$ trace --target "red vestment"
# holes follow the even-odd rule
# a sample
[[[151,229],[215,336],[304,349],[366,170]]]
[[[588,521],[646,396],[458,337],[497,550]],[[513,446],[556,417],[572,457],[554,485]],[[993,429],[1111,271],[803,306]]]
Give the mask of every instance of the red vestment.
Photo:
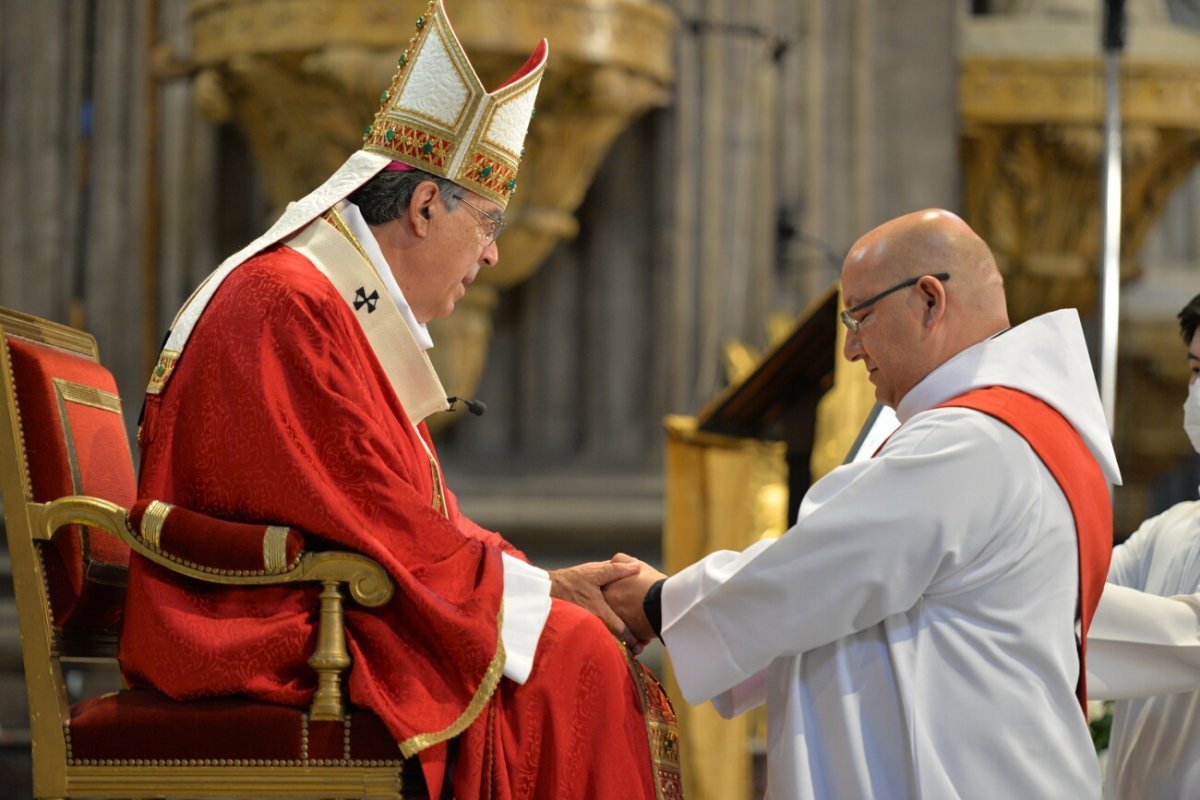
[[[350,701],[379,715],[407,756],[420,751],[432,793],[439,787],[446,738],[462,735],[455,785],[459,797],[630,798],[660,796],[639,694],[647,691],[617,642],[593,615],[555,600],[528,680],[523,686],[501,677],[504,655],[499,632],[503,582],[502,551],[525,558],[499,535],[482,529],[460,514],[451,491],[439,500],[440,470],[425,426],[413,427],[351,307],[313,263],[288,247],[276,245],[234,270],[207,304],[163,392],[146,396],[139,493],[225,519],[290,526],[308,533],[309,542],[362,552],[382,564],[397,584],[394,599],[379,609],[346,608],[346,631],[352,661],[348,681]],[[316,686],[306,660],[313,647],[316,588],[215,588],[188,582],[135,557],[131,568],[120,656],[129,683],[152,686],[178,699],[239,693],[293,706],[308,703]]]

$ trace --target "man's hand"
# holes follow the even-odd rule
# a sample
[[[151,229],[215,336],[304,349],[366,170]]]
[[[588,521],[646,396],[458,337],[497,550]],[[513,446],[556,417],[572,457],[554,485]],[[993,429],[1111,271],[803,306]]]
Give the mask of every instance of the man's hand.
[[[571,602],[596,614],[610,630],[636,652],[640,652],[639,642],[624,623],[607,604],[601,590],[610,582],[638,574],[638,562],[622,562],[604,561],[586,563],[573,567],[550,571],[551,587],[550,596]]]
[[[607,585],[603,589],[604,598],[636,638],[642,643],[648,642],[656,636],[644,612],[643,602],[651,585],[667,576],[642,562],[624,554],[616,554],[612,563],[624,566],[637,565],[637,571],[630,575]]]

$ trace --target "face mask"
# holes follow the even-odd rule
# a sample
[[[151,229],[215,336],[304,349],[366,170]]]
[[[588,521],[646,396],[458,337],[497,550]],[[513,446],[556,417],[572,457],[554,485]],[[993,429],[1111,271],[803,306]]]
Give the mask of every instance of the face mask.
[[[1200,379],[1189,386],[1188,396],[1183,406],[1184,410],[1184,428],[1196,452],[1200,454]]]

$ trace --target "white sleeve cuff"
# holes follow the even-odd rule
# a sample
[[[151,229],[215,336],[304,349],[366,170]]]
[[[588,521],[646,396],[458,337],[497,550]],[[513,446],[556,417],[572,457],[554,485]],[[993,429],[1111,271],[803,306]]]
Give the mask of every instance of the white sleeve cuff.
[[[1089,629],[1086,655],[1088,698],[1120,700],[1159,694],[1169,694],[1200,689],[1200,595],[1162,597],[1107,583]]]
[[[711,619],[707,606],[700,602],[703,596],[704,562],[699,562],[668,578],[662,589],[662,639],[671,657],[673,671],[684,699],[694,705],[702,704],[750,677],[732,658],[721,636],[721,632]]]
[[[503,600],[504,616],[500,634],[506,653],[503,675],[521,685],[527,680],[532,669],[535,651],[550,610],[551,603],[550,592],[551,584],[548,572],[502,552],[504,572]]]

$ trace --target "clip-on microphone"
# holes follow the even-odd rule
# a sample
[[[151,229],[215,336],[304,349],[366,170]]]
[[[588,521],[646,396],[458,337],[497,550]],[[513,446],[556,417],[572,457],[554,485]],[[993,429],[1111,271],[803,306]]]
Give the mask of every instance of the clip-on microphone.
[[[486,406],[482,401],[451,396],[446,398],[449,404],[449,410],[454,412],[456,402],[461,401],[468,411],[475,416],[482,416],[486,410]]]

